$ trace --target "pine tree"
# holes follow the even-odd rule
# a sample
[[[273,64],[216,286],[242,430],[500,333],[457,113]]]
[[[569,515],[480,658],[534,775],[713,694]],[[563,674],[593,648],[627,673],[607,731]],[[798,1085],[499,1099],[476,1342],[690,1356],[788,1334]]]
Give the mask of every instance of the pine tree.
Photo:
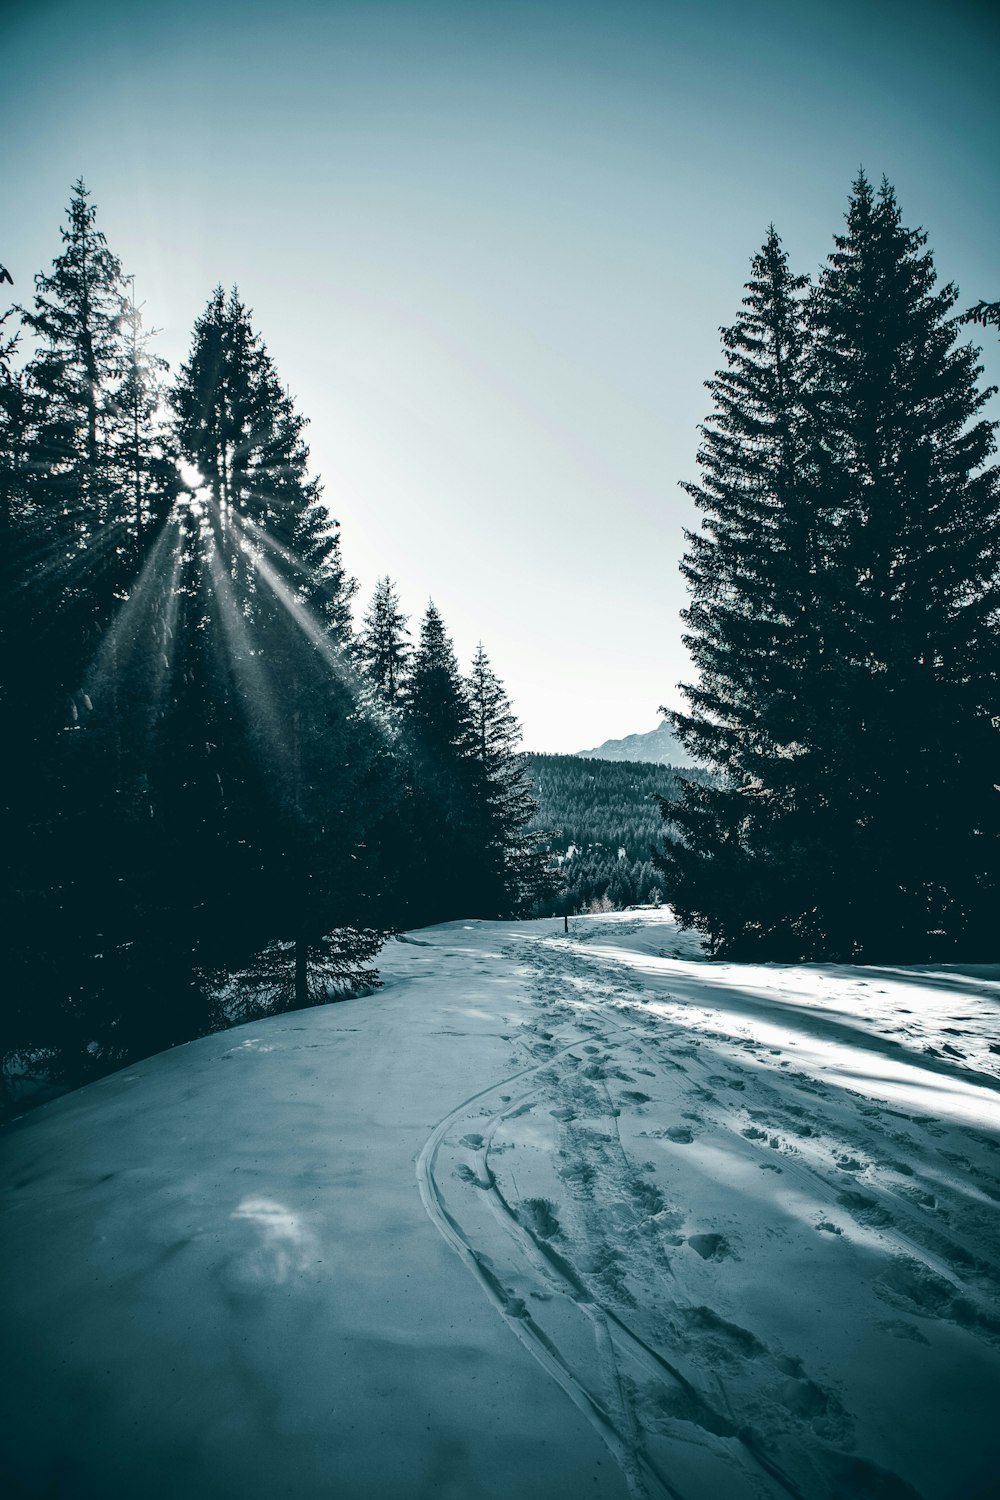
[[[407,616],[402,613],[396,588],[389,576],[378,581],[356,645],[356,652],[359,663],[370,685],[372,697],[392,722],[396,719],[403,703],[409,661],[412,651],[408,637]]]
[[[958,343],[952,284],[939,288],[925,234],[904,228],[893,190],[886,182],[876,195],[863,175],[855,183],[844,234],[838,237],[809,308],[814,360],[809,382],[813,417],[828,456],[822,503],[835,522],[830,552],[830,640],[837,666],[826,673],[833,725],[825,746],[825,807],[831,853],[824,893],[826,948],[840,955],[922,957],[974,948],[988,940],[1000,876],[996,655],[1000,639],[1000,470],[984,467],[994,447],[993,425],[979,416],[991,390],[979,391],[978,350]]]
[[[67,213],[68,225],[62,229],[63,253],[55,259],[51,273],[37,275],[34,310],[22,312],[25,324],[42,344],[32,363],[32,379],[48,398],[48,426],[40,441],[51,445],[48,457],[82,498],[98,510],[106,496],[104,450],[110,413],[109,394],[115,383],[120,347],[120,331],[124,298],[121,264],[96,226],[96,210],[81,179],[74,186]]]
[[[52,674],[70,705],[79,691],[81,671],[112,614],[125,581],[121,561],[128,533],[120,492],[115,486],[110,452],[116,415],[115,395],[123,357],[122,330],[125,296],[121,265],[97,227],[96,210],[82,181],[75,183],[62,233],[63,249],[48,274],[37,274],[33,311],[22,310],[23,321],[39,345],[28,365],[27,380],[37,394],[38,423],[31,435],[32,498],[29,515],[41,637],[34,648],[45,678]],[[53,583],[58,586],[58,608],[52,612]]]
[[[524,912],[543,894],[546,884],[540,836],[526,830],[538,810],[519,748],[521,732],[502,683],[497,677],[480,642],[465,686],[470,715],[473,768],[472,814],[474,821],[473,865],[469,871],[469,915],[500,918]]]
[[[196,323],[191,358],[182,368],[171,397],[176,414],[176,437],[180,450],[203,477],[210,491],[215,527],[222,536],[233,526],[236,549],[257,548],[262,565],[257,567],[258,585],[248,573],[251,589],[281,576],[297,603],[307,607],[328,637],[344,642],[350,636],[350,601],[354,588],[341,563],[339,529],[321,501],[322,484],[308,473],[309,450],[303,438],[306,421],[296,410],[235,288],[228,298],[218,286]]]
[[[1000,501],[997,470],[982,467],[993,448],[991,425],[982,420],[976,351],[956,344],[953,287],[938,290],[924,235],[904,229],[891,187],[876,195],[862,176],[855,185],[846,227],[809,301],[791,393],[792,467],[782,470],[772,439],[778,427],[753,421],[776,388],[777,365],[728,353],[739,379],[713,386],[720,405],[700,456],[708,481],[694,493],[707,518],[684,563],[692,593],[690,644],[701,676],[687,694],[695,712],[673,717],[682,740],[721,772],[714,785],[693,786],[664,807],[676,830],[663,862],[668,891],[684,921],[706,932],[715,951],[732,956],[916,959],[984,941],[997,888],[996,697]],[[754,507],[762,452],[772,476],[764,511]]]
[[[24,771],[34,758],[23,754],[25,735],[18,729],[18,685],[24,675],[23,648],[23,568],[22,543],[27,475],[26,435],[30,420],[30,394],[16,361],[20,330],[16,309],[10,308],[0,316],[0,705],[4,714],[5,770],[2,809],[3,872],[0,898],[9,934],[5,955],[6,1002],[0,1009],[0,1105],[7,1080],[7,1067],[38,1040],[39,1023],[38,1008],[27,984],[26,945],[22,940],[31,922],[32,896],[25,857],[30,846],[30,834],[23,821]]]
[[[127,277],[130,291],[123,305],[120,319],[121,341],[116,387],[112,399],[114,421],[109,441],[111,470],[115,487],[121,497],[118,508],[126,511],[129,542],[125,548],[125,564],[131,576],[137,578],[150,540],[159,533],[180,491],[176,465],[166,442],[161,418],[167,362],[153,350],[152,342],[158,331],[145,328],[140,307],[134,302],[134,278]]]
[[[106,732],[113,713],[89,734],[82,733],[94,710],[85,675],[100,642],[120,639],[115,626],[137,584],[152,535],[140,527],[133,504],[137,485],[151,519],[154,494],[170,492],[173,471],[161,449],[146,379],[156,360],[149,353],[129,371],[125,289],[120,264],[107,246],[83,183],[75,185],[60,253],[49,274],[37,276],[33,311],[20,310],[36,346],[23,372],[4,381],[5,592],[3,689],[7,719],[6,746],[11,770],[4,833],[12,876],[11,911],[17,913],[11,960],[18,986],[33,997],[34,1046],[56,1045],[67,1058],[88,1045],[86,1032],[112,983],[113,962],[105,963],[105,913],[121,905],[127,800],[119,735]],[[131,378],[135,425],[121,402]],[[135,344],[143,344],[136,315]]]
[[[48,274],[37,275],[33,311],[20,310],[36,346],[19,383],[19,491],[13,554],[23,643],[12,651],[20,720],[44,736],[66,723],[78,723],[83,709],[83,671],[122,603],[130,595],[156,533],[153,522],[166,516],[177,488],[175,469],[163,447],[158,418],[162,361],[151,350],[119,263],[96,224],[96,210],[82,181],[75,185],[62,232],[63,248]]]
[[[470,713],[452,642],[446,631],[443,620],[434,603],[430,601],[420,627],[418,646],[414,653],[407,688],[406,714],[409,733],[419,752],[432,767],[466,763],[470,757],[471,741]]]
[[[187,677],[212,685],[192,711],[210,756],[188,747],[210,788],[210,761],[224,797],[211,814],[223,861],[239,888],[226,894],[226,910],[240,912],[239,930],[231,933],[233,957],[253,939],[272,939],[266,955],[250,967],[255,978],[274,990],[278,969],[285,973],[284,999],[304,1005],[327,980],[342,982],[349,952],[364,965],[380,939],[362,931],[378,875],[372,868],[365,833],[379,817],[379,791],[386,772],[377,736],[357,708],[359,688],[350,661],[350,599],[354,584],[343,573],[338,529],[321,503],[319,481],[309,475],[304,426],[235,290],[227,299],[219,288],[196,324],[192,352],[172,392],[179,449],[207,482],[191,503],[192,579],[187,639],[195,654]]]
[[[473,809],[473,744],[469,705],[453,648],[440,614],[431,601],[423,618],[407,684],[403,731],[410,795],[402,829],[407,856],[408,920],[420,925],[464,915],[468,869],[474,850]]]
[[[0,554],[3,582],[0,619],[3,624],[3,675],[0,679],[0,691],[6,696],[9,691],[8,674],[14,639],[9,633],[22,606],[22,601],[14,596],[21,587],[25,561],[20,557],[20,537],[24,528],[28,474],[27,435],[31,421],[31,398],[23,372],[17,368],[16,357],[21,331],[16,309],[10,307],[0,317]]]
[[[722,773],[712,781],[692,777],[664,809],[673,830],[662,867],[670,896],[682,921],[700,928],[714,948],[743,953],[762,943],[777,951],[801,941],[791,930],[800,919],[791,819],[797,808],[795,776],[803,749],[803,681],[817,670],[819,639],[816,583],[823,542],[803,401],[805,342],[802,304],[806,278],[792,274],[773,225],[753,264],[738,322],[722,331],[726,364],[708,384],[716,409],[703,427],[699,461],[702,483],[684,485],[704,515],[701,532],[687,534],[688,549],[681,565],[692,600],[683,614],[686,644],[699,671],[699,680],[683,689],[692,711],[668,715],[687,750]]]

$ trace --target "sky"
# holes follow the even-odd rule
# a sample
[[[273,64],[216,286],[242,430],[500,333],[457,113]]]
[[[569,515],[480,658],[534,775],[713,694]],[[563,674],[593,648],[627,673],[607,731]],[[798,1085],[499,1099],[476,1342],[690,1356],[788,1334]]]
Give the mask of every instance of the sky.
[[[895,185],[906,224],[925,227],[941,279],[959,284],[962,306],[1000,296],[1000,10],[970,0],[808,4],[805,0],[505,0],[177,0],[172,5],[130,0],[0,0],[0,126],[4,143],[0,251],[21,300],[60,249],[59,230],[73,181],[82,175],[165,356],[176,369],[214,285],[238,285],[285,383],[310,421],[309,442],[363,610],[380,575],[395,579],[414,631],[430,597],[442,613],[464,667],[481,640],[523,720],[527,749],[568,752],[651,727],[691,673],[681,641],[683,531],[698,520],[681,482],[697,478],[698,426],[711,409],[704,383],[720,362],[719,327],[735,320],[751,259],[773,220],[795,270],[815,274],[832,247],[858,167]],[[1000,344],[982,331],[987,380],[1000,383]]]

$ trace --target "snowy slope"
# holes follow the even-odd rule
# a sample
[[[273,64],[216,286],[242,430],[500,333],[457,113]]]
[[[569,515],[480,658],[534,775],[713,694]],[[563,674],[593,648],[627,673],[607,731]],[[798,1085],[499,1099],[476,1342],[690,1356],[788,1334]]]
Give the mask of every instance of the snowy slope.
[[[881,969],[708,965],[661,911],[558,922],[453,924],[410,934],[385,949],[383,995],[251,1025],[167,1053],[27,1115],[0,1139],[4,1224],[0,1253],[0,1331],[18,1372],[0,1402],[0,1472],[22,1493],[122,1500],[397,1497],[401,1500],[614,1497],[986,1500],[997,1493],[1000,1392],[1000,968]]]

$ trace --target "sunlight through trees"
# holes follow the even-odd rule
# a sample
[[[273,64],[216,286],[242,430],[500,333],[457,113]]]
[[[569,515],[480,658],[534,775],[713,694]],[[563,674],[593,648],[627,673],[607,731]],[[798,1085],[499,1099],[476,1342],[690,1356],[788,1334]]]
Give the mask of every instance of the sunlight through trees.
[[[12,773],[6,787],[7,896],[14,923],[9,965],[14,997],[1,1044],[6,1068],[78,1079],[254,1013],[313,1003],[379,984],[373,960],[386,934],[405,921],[464,915],[470,890],[486,915],[509,915],[525,906],[541,856],[521,829],[532,804],[518,789],[517,730],[494,677],[483,753],[471,741],[471,699],[433,605],[431,633],[411,661],[394,587],[386,580],[357,639],[338,526],[324,503],[297,411],[238,292],[215,289],[194,328],[190,355],[172,381],[144,323],[132,284],[97,227],[96,212],[82,181],[73,188],[61,253],[20,316],[28,358],[21,362],[13,311],[4,317],[0,367],[5,597],[3,690]]]

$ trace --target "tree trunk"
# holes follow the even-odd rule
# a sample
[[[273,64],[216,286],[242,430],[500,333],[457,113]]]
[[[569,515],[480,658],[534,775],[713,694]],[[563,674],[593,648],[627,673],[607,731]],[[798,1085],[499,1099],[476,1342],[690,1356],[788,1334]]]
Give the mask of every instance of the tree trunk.
[[[304,1008],[309,1002],[307,976],[307,961],[308,953],[306,940],[299,935],[295,941],[295,1008]]]

